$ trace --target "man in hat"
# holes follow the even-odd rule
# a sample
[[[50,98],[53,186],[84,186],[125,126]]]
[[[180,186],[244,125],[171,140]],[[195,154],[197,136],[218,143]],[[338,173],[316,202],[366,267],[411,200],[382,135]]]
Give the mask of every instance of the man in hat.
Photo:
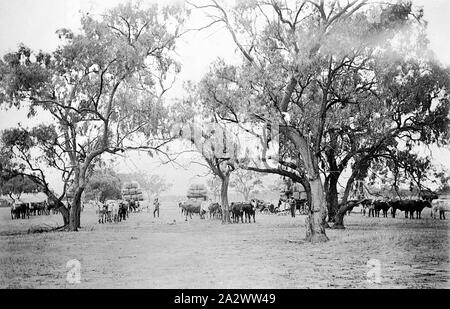
[[[153,205],[154,203],[154,209],[153,213],[154,219],[155,217],[156,212],[159,219],[159,210],[160,204],[158,198],[155,198]]]

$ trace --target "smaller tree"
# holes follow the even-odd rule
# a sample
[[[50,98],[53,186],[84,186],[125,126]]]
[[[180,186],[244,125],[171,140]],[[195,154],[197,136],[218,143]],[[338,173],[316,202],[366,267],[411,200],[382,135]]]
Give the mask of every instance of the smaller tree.
[[[0,193],[3,195],[7,195],[14,201],[21,198],[22,193],[29,193],[36,192],[40,191],[40,186],[38,185],[32,180],[28,177],[23,175],[19,175],[6,180],[0,178]]]
[[[109,199],[121,199],[121,185],[120,180],[112,170],[106,169],[105,170],[95,171],[89,181],[85,191],[84,196],[85,200],[98,200],[102,202]]]
[[[434,172],[434,177],[439,181],[436,181],[439,185],[436,191],[440,194],[450,195],[450,175],[448,171],[443,168],[441,168],[441,169]]]
[[[206,185],[207,185],[208,189],[212,194],[214,200],[218,200],[220,199],[221,185],[221,181],[219,177],[215,175],[211,178],[209,178]]]
[[[153,196],[157,197],[171,188],[173,184],[168,182],[165,178],[157,174],[147,175],[147,183],[146,183],[144,188]]]
[[[230,183],[230,187],[234,189],[242,195],[245,201],[248,201],[251,195],[255,193],[257,189],[263,187],[263,183],[261,179],[261,175],[253,171],[241,169],[235,171],[233,179]]]

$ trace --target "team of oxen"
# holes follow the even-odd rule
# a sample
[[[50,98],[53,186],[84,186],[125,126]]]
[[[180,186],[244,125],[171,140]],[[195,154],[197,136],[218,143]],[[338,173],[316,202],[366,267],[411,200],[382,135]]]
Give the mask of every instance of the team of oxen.
[[[137,212],[140,208],[139,201],[129,200],[108,200],[103,203],[96,201],[91,202],[97,210],[98,216],[98,223],[104,224],[108,222],[112,223],[112,222],[116,223],[125,220],[129,217],[129,212]]]
[[[230,205],[230,214],[232,222],[237,223],[247,223],[256,222],[256,212],[265,213],[279,213],[284,211],[280,207],[281,203],[276,207],[272,204],[257,199],[253,199],[249,202],[232,202]],[[199,214],[200,219],[204,219],[209,215],[210,219],[222,219],[222,209],[219,203],[206,201],[199,201],[191,200],[187,201],[179,202],[180,213],[184,215],[186,219],[191,218],[193,214]]]
[[[422,211],[426,208],[431,208],[431,217],[436,219],[439,212],[439,219],[446,219],[445,213],[450,211],[450,201],[438,199],[433,201],[429,200],[421,200],[403,199],[405,200],[371,199],[365,198],[360,200],[352,200],[347,202],[347,214],[350,215],[354,208],[360,206],[362,215],[370,217],[388,217],[389,212],[394,219],[399,212],[404,212],[405,218],[418,219],[422,219]],[[289,211],[294,218],[297,211],[303,214],[302,210],[306,207],[305,203],[296,203],[296,201],[280,201],[277,206],[257,199],[253,199],[249,202],[239,202],[230,204],[230,212],[231,218],[234,223],[246,223],[255,222],[255,213],[289,214]],[[211,203],[207,201],[202,202],[194,201],[185,201],[178,204],[181,213],[185,216],[186,220],[194,214],[198,214],[201,219],[205,219],[208,215],[210,219],[222,219],[222,211],[221,206],[217,203]]]
[[[355,207],[360,206],[362,215],[370,217],[388,217],[389,210],[394,219],[399,211],[403,211],[405,218],[416,219],[422,219],[422,211],[426,208],[431,208],[431,216],[436,219],[439,212],[439,219],[446,219],[445,213],[450,211],[450,201],[440,199],[432,200],[417,200],[403,199],[405,200],[371,199],[366,198],[359,200],[351,200],[347,202],[347,214],[349,215]],[[290,211],[293,217],[297,209],[302,214],[301,209],[305,208],[305,203],[295,203],[295,201],[280,201],[276,207],[272,204],[257,199],[253,199],[249,202],[234,202],[230,204],[230,212],[231,218],[234,223],[244,223],[256,222],[256,212],[265,213],[286,214]],[[119,222],[128,218],[130,212],[137,212],[140,208],[139,201],[127,200],[108,200],[103,203],[98,201],[90,202],[97,210],[98,216],[98,223]],[[202,220],[209,216],[210,219],[222,219],[222,210],[220,204],[207,201],[200,202],[196,201],[186,201],[179,203],[180,212],[187,218],[192,218],[192,214],[198,214]],[[45,201],[43,202],[34,202],[30,203],[18,202],[11,204],[11,219],[25,219],[31,216],[50,215],[50,212],[56,213],[57,211],[53,206]]]
[[[46,201],[42,202],[23,202],[17,201],[11,204],[11,219],[27,219],[31,216],[50,215],[50,212],[53,210],[52,205],[48,204]]]
[[[380,217],[380,213],[384,218],[388,217],[389,210],[393,218],[397,216],[397,211],[403,211],[405,218],[416,219],[422,219],[422,211],[426,208],[431,208],[431,216],[436,219],[439,212],[439,219],[445,219],[445,212],[450,211],[450,203],[446,200],[439,199],[433,200],[424,200],[420,199],[414,200],[410,199],[398,200],[390,200],[386,199],[382,200],[364,199],[360,200],[352,200],[347,202],[348,208],[347,213],[350,214],[353,209],[358,206],[361,206],[361,213],[370,217]]]
[[[92,204],[91,206],[95,207],[99,216],[98,223],[119,222],[128,218],[130,212],[136,212],[139,208],[139,202],[131,200],[132,201],[120,200],[108,200],[103,203],[96,201],[92,201],[82,205],[82,209],[86,205]],[[32,216],[49,215],[52,213],[55,214],[58,212],[54,205],[47,202],[48,201],[40,202],[26,202],[16,201],[11,204],[11,219],[28,219]]]

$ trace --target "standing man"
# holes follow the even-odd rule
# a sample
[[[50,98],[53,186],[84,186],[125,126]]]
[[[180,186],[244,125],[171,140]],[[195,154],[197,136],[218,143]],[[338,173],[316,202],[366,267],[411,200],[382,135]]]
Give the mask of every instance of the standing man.
[[[159,219],[159,210],[160,204],[158,198],[155,198],[153,205],[154,203],[154,208],[153,215],[155,219],[155,214],[157,213]]]
[[[294,218],[295,218],[296,206],[296,200],[294,198],[290,198],[289,197],[288,202],[290,206],[291,217]]]

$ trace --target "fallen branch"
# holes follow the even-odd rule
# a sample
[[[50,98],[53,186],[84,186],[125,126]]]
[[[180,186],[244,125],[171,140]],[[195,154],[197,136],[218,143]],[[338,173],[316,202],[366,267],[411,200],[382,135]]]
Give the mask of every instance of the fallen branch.
[[[69,230],[69,226],[67,225],[55,227],[55,226],[45,224],[43,225],[36,226],[32,226],[28,229],[27,233],[29,234],[44,233],[52,232],[67,231]]]

